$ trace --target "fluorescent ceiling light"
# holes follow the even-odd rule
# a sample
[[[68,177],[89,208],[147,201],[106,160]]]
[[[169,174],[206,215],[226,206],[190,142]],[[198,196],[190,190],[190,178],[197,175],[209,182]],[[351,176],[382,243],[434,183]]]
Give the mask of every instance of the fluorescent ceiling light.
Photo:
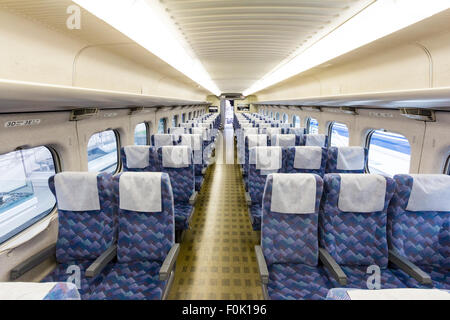
[[[176,69],[181,72],[206,89],[216,95],[220,95],[220,91],[208,74],[201,63],[186,43],[180,37],[173,23],[157,0],[74,0],[74,2],[113,27]]]
[[[255,83],[243,93],[246,96],[252,94],[333,59],[342,55],[418,22],[447,9],[450,8],[450,0],[433,0],[429,1],[419,0],[378,0],[338,28],[308,48],[299,53],[291,60],[283,64],[278,66],[271,72]]]

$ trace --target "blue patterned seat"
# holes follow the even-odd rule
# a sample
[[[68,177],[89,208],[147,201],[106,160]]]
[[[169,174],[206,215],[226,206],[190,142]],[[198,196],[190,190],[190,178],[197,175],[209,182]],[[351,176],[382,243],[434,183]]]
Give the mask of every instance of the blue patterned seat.
[[[110,269],[108,273],[99,285],[94,290],[90,298],[98,300],[151,300],[162,299],[168,282],[159,279],[159,271],[167,255],[174,244],[174,223],[173,198],[169,176],[164,173],[146,173],[123,173],[114,177],[114,188],[120,192],[119,198],[117,256],[117,261]],[[140,198],[133,198],[130,202],[126,201],[135,190],[136,184],[146,189],[141,190]],[[150,208],[143,198],[153,197],[161,202],[152,201]],[[161,187],[159,196],[155,191],[155,183],[159,183]],[[137,175],[138,182],[133,182],[137,178],[133,175]],[[126,184],[126,181],[131,181],[131,184]]]
[[[265,134],[250,134],[246,136],[245,135],[244,150],[244,159],[243,172],[246,191],[248,191],[248,180],[249,160],[249,149],[253,147],[260,146],[268,146],[269,144],[269,140],[267,135]]]
[[[391,179],[379,175],[341,174],[325,174],[324,179],[324,192],[320,208],[320,243],[341,267],[348,278],[347,287],[367,289],[367,282],[370,274],[366,274],[369,266],[378,266],[380,270],[380,289],[407,287],[388,265],[388,251],[386,226],[387,222],[387,208],[394,192],[395,182]],[[330,277],[334,287],[341,287],[334,279]]]
[[[108,270],[109,266],[98,276],[94,278],[86,278],[85,273],[86,269],[106,250],[114,243],[116,235],[116,198],[112,185],[112,175],[105,173],[100,174],[80,172],[64,172],[49,178],[49,188],[55,196],[58,209],[58,237],[56,245],[56,257],[57,267],[40,282],[65,282],[70,280],[80,271],[80,284],[79,291],[82,299],[88,299],[92,291],[103,279],[105,274]],[[84,205],[83,210],[67,210],[71,206],[65,199],[72,198],[75,193],[80,194],[85,189],[93,190],[97,189],[98,196],[94,200],[98,202],[100,207]],[[66,188],[63,183],[71,182]],[[71,209],[75,209],[77,204],[73,204]],[[55,179],[61,182],[55,184]],[[88,189],[88,183],[92,188]]]
[[[161,171],[166,173],[169,175],[172,187],[175,209],[176,230],[179,231],[185,230],[189,228],[189,222],[193,212],[193,207],[190,203],[190,199],[193,195],[195,191],[195,183],[194,168],[191,148],[186,146],[178,146],[168,147],[169,146],[158,149],[158,155]],[[181,148],[187,149],[189,156],[188,162],[177,168],[173,167],[164,166],[163,154],[165,149],[179,149]]]
[[[158,162],[157,150],[155,147],[145,146],[136,146],[132,145],[130,146],[126,146],[121,148],[120,154],[124,172],[132,171],[133,172],[147,172],[160,171],[155,166]]]
[[[263,198],[262,233],[261,247],[268,267],[269,277],[267,288],[268,296],[272,299],[294,300],[315,299],[324,299],[331,285],[323,267],[319,265],[318,224],[318,214],[323,185],[323,181],[319,176],[310,174],[272,174],[268,176]],[[293,194],[293,204],[282,200],[281,210],[275,203],[275,196],[280,193]],[[292,187],[292,181],[300,181],[300,190],[298,186]],[[301,192],[302,186],[309,192]],[[274,187],[281,183],[277,192]],[[285,185],[281,184],[284,179]],[[301,208],[297,209],[298,204]]]
[[[388,210],[388,237],[390,249],[394,250],[430,275],[432,282],[430,286],[422,285],[401,271],[397,272],[410,287],[432,287],[449,290],[450,286],[450,209],[449,202],[450,194],[449,190],[450,182],[450,177],[446,175],[395,175],[394,179],[396,183],[396,189]]]
[[[361,147],[330,147],[328,150],[328,159],[325,172],[328,173],[364,173],[365,171],[368,159],[368,149]]]
[[[202,136],[199,134],[184,134],[180,136],[180,145],[185,145],[191,147],[193,151],[194,168],[195,178],[195,190],[200,191],[203,181],[203,176],[202,172],[204,167],[206,167],[206,161],[204,161],[204,145]]]
[[[283,173],[285,165],[286,157],[286,150],[284,150],[280,147],[253,147],[250,151],[249,161],[248,186],[249,193],[252,203],[250,209],[250,217],[252,224],[253,230],[261,230],[261,221],[262,203],[262,199],[266,182],[266,179],[269,173]],[[278,169],[274,170],[267,171],[259,169],[256,160],[256,153],[258,150],[266,152],[274,149],[281,153],[281,161]]]
[[[286,160],[286,173],[309,173],[316,174],[322,177],[324,176],[327,159],[327,149],[319,147],[309,147],[301,146],[299,147],[292,147],[287,149]]]

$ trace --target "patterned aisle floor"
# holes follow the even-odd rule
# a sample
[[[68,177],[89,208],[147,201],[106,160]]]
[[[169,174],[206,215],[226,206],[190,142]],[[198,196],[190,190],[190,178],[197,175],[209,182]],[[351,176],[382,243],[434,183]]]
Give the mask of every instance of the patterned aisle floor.
[[[253,231],[248,216],[241,173],[238,165],[222,165],[216,164],[210,168],[200,193],[191,223],[191,229],[187,232],[181,245],[181,250],[177,262],[175,279],[168,299],[242,299],[246,300],[257,299],[262,299],[262,294],[255,254],[254,247],[259,241],[259,234]]]

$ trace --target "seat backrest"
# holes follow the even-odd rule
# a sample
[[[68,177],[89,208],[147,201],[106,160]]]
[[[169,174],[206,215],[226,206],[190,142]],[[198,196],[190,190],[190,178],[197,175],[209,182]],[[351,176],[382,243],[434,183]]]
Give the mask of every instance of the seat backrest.
[[[306,128],[289,128],[288,131],[289,134],[294,134],[302,136],[302,135],[306,134]]]
[[[55,196],[58,210],[58,237],[56,245],[56,260],[60,263],[67,263],[84,260],[94,260],[113,244],[116,237],[116,210],[117,196],[113,189],[112,175],[105,173],[80,172],[61,172],[49,178],[49,188]]]
[[[361,147],[330,147],[328,150],[328,159],[326,168],[325,173],[364,173],[368,159],[368,149]]]
[[[259,147],[254,147],[250,149],[249,162],[248,185],[248,189],[252,202],[256,204],[262,205],[262,196],[263,194],[267,176],[272,173],[282,173],[284,172],[286,157],[286,150],[284,150],[280,147],[274,146],[265,147],[261,146]]]
[[[327,136],[323,134],[306,134],[302,136],[302,140],[301,145],[304,146],[316,146],[323,147],[327,148],[328,146],[328,136]]]
[[[174,223],[174,204],[171,186],[169,176],[165,173],[156,172],[148,173],[125,172],[114,177],[114,184],[119,193],[118,208],[118,227],[117,258],[119,263],[128,263],[138,261],[156,261],[163,262],[174,243],[175,238]]]
[[[199,134],[185,134],[181,135],[180,145],[182,145],[190,147],[193,151],[193,158],[195,169],[195,175],[197,176],[201,175],[203,167],[204,163],[205,164],[203,152],[203,145],[202,136]]]
[[[123,166],[123,171],[145,172],[158,171],[154,165],[157,161],[157,152],[155,147],[145,146],[141,146],[130,145],[121,148],[121,159]]]
[[[256,146],[268,146],[269,141],[268,140],[268,136],[265,134],[249,134],[245,136],[244,145],[244,171],[246,176],[248,172],[249,156],[249,149]]]
[[[152,146],[156,147],[157,148],[164,146],[168,146],[175,145],[175,139],[174,135],[170,134],[155,134],[151,136],[151,140]]]
[[[291,147],[287,149],[286,158],[286,173],[311,173],[316,174],[323,177],[325,173],[325,169],[327,161],[327,149],[325,148],[310,146],[299,146],[295,147]]]
[[[318,217],[319,205],[322,194],[323,182],[319,176],[311,174],[269,174],[263,196],[261,244],[266,261],[268,265],[279,263],[293,263],[314,266],[318,265]]]
[[[168,128],[168,133],[174,135],[174,137],[175,141],[179,141],[179,139],[181,135],[186,133],[186,128],[182,127],[170,127],[172,128]]]
[[[185,204],[189,203],[189,199],[194,192],[195,186],[195,180],[193,160],[192,149],[188,146],[165,146],[158,149],[158,157],[162,172],[168,173],[171,183],[175,204]]]
[[[429,265],[446,269],[450,269],[450,176],[441,174],[437,175],[397,175],[393,177],[396,183],[395,193],[388,209],[388,238],[390,247],[417,265]]]
[[[387,233],[386,229],[387,219],[387,208],[394,192],[395,184],[393,179],[373,174],[325,174],[324,179],[324,192],[321,203],[319,216],[320,224],[320,244],[328,251],[338,264],[344,265],[361,266],[377,265],[381,268],[386,268],[388,263]]]
[[[270,140],[270,144],[273,146],[277,146],[286,147],[284,148],[299,146],[301,143],[301,136],[298,136],[294,134],[276,134],[271,136]]]

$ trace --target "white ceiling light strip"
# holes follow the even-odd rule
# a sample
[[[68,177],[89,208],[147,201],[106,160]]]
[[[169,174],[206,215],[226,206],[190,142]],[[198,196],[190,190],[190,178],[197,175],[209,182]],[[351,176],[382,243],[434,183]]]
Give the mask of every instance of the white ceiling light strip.
[[[255,83],[243,93],[246,96],[252,94],[326,62],[358,48],[395,32],[445,10],[450,8],[450,0],[433,0],[429,1],[419,0],[378,0],[331,33],[302,52],[301,52],[291,60],[277,67],[271,72]]]
[[[206,89],[216,95],[220,95],[220,91],[208,74],[201,63],[178,35],[173,23],[169,18],[163,8],[157,0],[74,0],[74,2],[113,27],[176,69],[181,72]]]

